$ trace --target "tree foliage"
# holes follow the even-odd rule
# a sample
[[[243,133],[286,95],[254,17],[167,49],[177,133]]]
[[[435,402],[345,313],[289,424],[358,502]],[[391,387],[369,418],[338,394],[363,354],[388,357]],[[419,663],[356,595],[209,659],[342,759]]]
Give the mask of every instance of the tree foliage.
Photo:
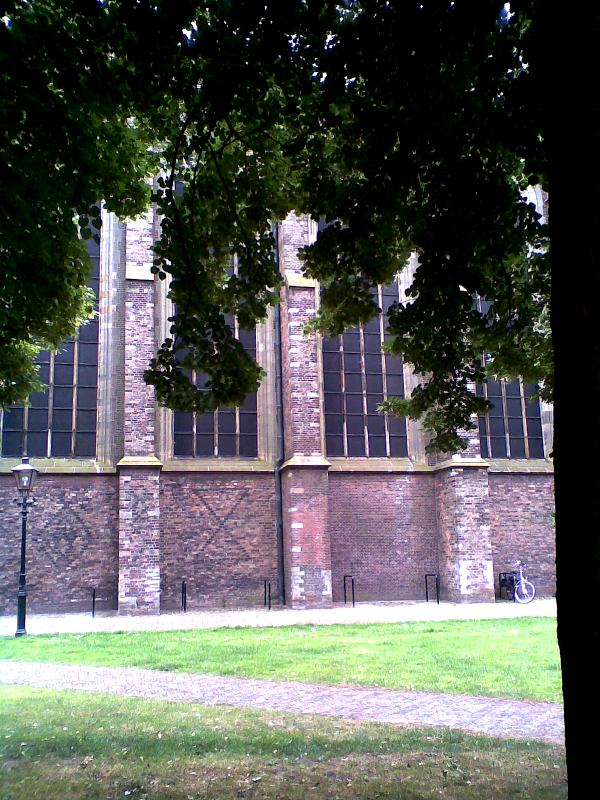
[[[332,222],[303,255],[306,273],[320,281],[323,305],[315,326],[331,334],[376,314],[372,286],[390,281],[414,249],[420,256],[409,304],[390,310],[391,349],[411,362],[423,381],[408,401],[389,400],[389,409],[424,418],[435,450],[452,450],[462,445],[458,433],[483,406],[470,387],[490,373],[543,380],[546,394],[552,385],[547,313],[549,290],[545,229],[522,190],[546,177],[535,89],[527,65],[528,39],[535,3],[518,3],[510,19],[496,0],[421,3],[351,2],[138,2],[133,0],[9,3],[2,34],[5,137],[0,155],[10,177],[2,189],[2,210],[9,236],[3,242],[2,335],[22,357],[2,365],[3,403],[24,396],[31,385],[31,369],[22,366],[38,347],[56,346],[84,315],[86,262],[77,231],[98,223],[97,197],[119,215],[134,214],[152,199],[163,219],[153,267],[160,278],[168,278],[175,310],[170,333],[146,374],[160,402],[173,408],[202,410],[239,402],[260,382],[260,370],[232,335],[226,316],[236,314],[242,326],[252,327],[278,297],[279,279],[271,224],[293,209]],[[188,380],[191,369],[208,377],[204,391]],[[492,301],[485,314],[477,311],[476,295]],[[233,253],[240,269],[229,275]]]

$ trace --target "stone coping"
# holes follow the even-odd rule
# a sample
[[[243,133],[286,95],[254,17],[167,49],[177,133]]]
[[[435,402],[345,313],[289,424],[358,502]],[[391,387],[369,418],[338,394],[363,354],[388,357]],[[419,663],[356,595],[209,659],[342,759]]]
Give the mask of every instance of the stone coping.
[[[246,472],[274,473],[274,468],[273,464],[263,460],[242,459],[206,458],[188,459],[182,458],[180,459],[170,459],[164,463],[162,471],[167,472],[227,472],[225,473]]]
[[[282,469],[297,467],[327,467],[331,473],[434,473],[441,470],[459,468],[473,468],[486,469],[493,474],[554,474],[553,462],[543,459],[488,459],[476,458],[447,460],[435,465],[429,465],[413,461],[408,458],[348,458],[298,455],[290,458],[282,465]],[[200,459],[170,459],[163,464],[154,456],[146,457],[124,457],[116,466],[91,460],[48,458],[32,458],[32,464],[43,474],[115,474],[118,467],[161,468],[163,472],[215,472],[220,473],[249,472],[274,473],[274,465],[264,460],[204,458]],[[20,458],[1,458],[0,463],[0,474],[10,474],[11,470],[21,462]]]
[[[115,474],[117,470],[115,466],[91,460],[48,458],[43,458],[31,457],[31,464],[42,474]],[[10,474],[12,468],[21,463],[21,458],[15,459],[4,458],[0,460],[0,474]]]

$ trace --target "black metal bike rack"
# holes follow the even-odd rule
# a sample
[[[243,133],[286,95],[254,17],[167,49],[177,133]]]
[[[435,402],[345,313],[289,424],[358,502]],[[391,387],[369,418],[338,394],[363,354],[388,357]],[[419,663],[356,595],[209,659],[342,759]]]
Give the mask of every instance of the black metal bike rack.
[[[513,593],[513,602],[514,600],[514,589],[518,573],[514,571],[507,572],[498,572],[499,597],[500,600],[502,597],[502,590],[504,589],[506,597],[511,589]]]
[[[351,582],[352,606],[355,607],[355,578],[351,575],[344,575],[343,580],[344,604],[348,603],[347,602],[347,580],[349,579]]]
[[[439,598],[439,575],[436,573],[427,573],[425,576],[425,588],[426,602],[429,602],[429,598],[428,579],[433,577],[435,580],[436,600],[438,605],[440,601]]]
[[[271,581],[265,578],[264,583],[264,606],[271,610]]]
[[[182,612],[187,612],[187,582],[184,580],[181,585],[181,608]]]

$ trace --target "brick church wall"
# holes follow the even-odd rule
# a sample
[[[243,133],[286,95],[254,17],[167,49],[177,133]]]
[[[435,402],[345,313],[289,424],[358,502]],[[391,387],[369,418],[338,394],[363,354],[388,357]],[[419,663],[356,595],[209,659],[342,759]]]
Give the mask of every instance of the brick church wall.
[[[259,605],[263,603],[264,579],[271,579],[273,600],[277,590],[277,572],[273,478],[272,474],[232,473],[209,474],[164,472],[161,476],[161,609],[180,608],[182,580],[187,582],[188,609],[212,606]]]
[[[520,559],[525,562],[526,572],[535,585],[538,596],[552,596],[555,591],[555,534],[553,517],[553,476],[549,474],[490,473],[489,478],[490,501],[495,588],[498,594],[498,572],[511,571],[516,560]]]
[[[333,599],[336,603],[343,600],[343,575],[348,574],[354,575],[357,601],[425,599],[424,577],[427,572],[437,572],[436,515],[433,474],[344,474],[331,471],[329,475],[329,520],[331,536]]]
[[[97,609],[115,609],[117,605],[118,559],[118,488],[116,475],[90,475],[40,474],[33,492],[38,502],[29,510],[27,532],[27,607],[29,611],[46,612],[91,611],[92,589],[97,588]],[[21,517],[19,509],[12,501],[16,493],[13,475],[3,475],[0,480],[0,506],[2,510],[0,540],[0,613],[16,613],[21,531]]]

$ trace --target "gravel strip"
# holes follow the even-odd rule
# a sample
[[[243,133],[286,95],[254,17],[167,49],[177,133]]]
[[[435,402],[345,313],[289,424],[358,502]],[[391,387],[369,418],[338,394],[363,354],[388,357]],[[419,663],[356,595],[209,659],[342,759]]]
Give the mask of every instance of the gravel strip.
[[[164,613],[160,615],[120,616],[113,612],[97,614],[94,618],[88,613],[54,615],[28,614],[26,627],[29,634],[149,630],[179,630],[199,628],[234,627],[265,627],[304,624],[337,624],[449,620],[454,619],[492,619],[531,616],[556,617],[556,604],[554,599],[536,599],[531,604],[521,605],[511,602],[481,603],[439,603],[431,602],[359,603],[354,608],[350,605],[338,605],[325,609],[302,609],[274,608],[270,611],[264,608],[190,611],[186,613]],[[16,628],[16,610],[14,615],[0,617],[0,635],[14,635]]]
[[[453,728],[473,733],[516,739],[534,739],[556,744],[564,743],[564,727],[562,705],[479,697],[330,686],[181,673],[173,673],[131,668],[86,667],[74,665],[0,661],[0,683],[111,694],[160,700],[200,703],[206,705],[223,705],[329,716],[402,725]]]

